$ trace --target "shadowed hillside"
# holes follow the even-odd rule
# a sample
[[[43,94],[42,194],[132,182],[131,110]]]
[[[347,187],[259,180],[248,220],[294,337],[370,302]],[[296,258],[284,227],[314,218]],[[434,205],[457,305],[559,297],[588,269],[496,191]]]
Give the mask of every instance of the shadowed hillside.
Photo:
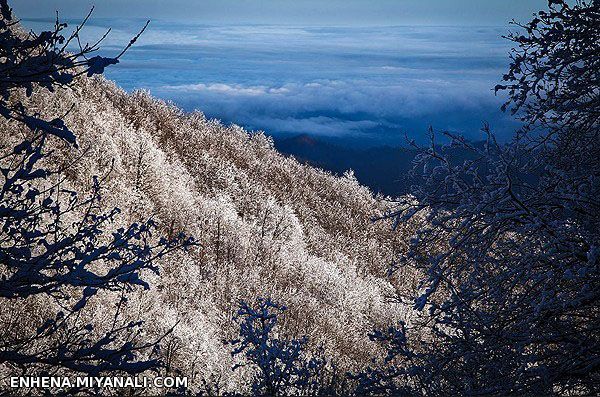
[[[419,153],[419,149],[403,147],[380,146],[364,148],[346,147],[307,135],[300,135],[292,138],[275,139],[275,147],[281,152],[293,156],[299,161],[331,172],[337,175],[342,175],[351,169],[359,183],[369,187],[374,193],[394,197],[409,194],[413,185],[422,183],[418,175],[411,175],[414,167],[415,158]],[[439,147],[454,163],[459,164],[468,159],[475,158],[472,154],[459,147],[449,147]],[[483,147],[483,143],[476,143],[478,147]]]

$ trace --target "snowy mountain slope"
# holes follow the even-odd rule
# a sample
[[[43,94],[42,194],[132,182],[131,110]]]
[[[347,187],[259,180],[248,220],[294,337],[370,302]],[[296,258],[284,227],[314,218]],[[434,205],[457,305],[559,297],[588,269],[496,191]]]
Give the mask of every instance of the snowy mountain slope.
[[[376,348],[365,335],[374,328],[394,322],[403,316],[402,308],[383,301],[395,288],[386,277],[386,268],[405,241],[406,232],[393,232],[389,224],[371,221],[371,217],[382,213],[384,207],[349,174],[341,179],[278,154],[269,138],[260,133],[250,134],[236,126],[225,126],[198,113],[187,114],[141,91],[129,95],[107,80],[96,78],[81,80],[74,90],[63,90],[51,95],[42,92],[32,97],[30,107],[49,117],[62,116],[78,137],[79,148],[77,153],[54,142],[56,164],[65,165],[65,182],[80,191],[89,188],[93,174],[105,177],[103,203],[106,208],[119,207],[122,211],[119,222],[126,223],[154,217],[165,236],[181,229],[197,238],[202,247],[186,253],[178,253],[162,264],[161,276],[147,275],[151,283],[150,292],[137,292],[129,300],[126,315],[146,320],[147,335],[158,336],[176,324],[173,334],[167,338],[167,355],[171,366],[191,376],[193,384],[218,375],[226,375],[230,387],[235,387],[235,379],[230,371],[231,360],[228,349],[221,341],[237,332],[232,321],[239,299],[252,300],[256,297],[270,297],[290,307],[282,325],[289,335],[309,335],[313,346],[321,345],[340,367],[348,369],[365,364]],[[98,322],[108,321],[117,297],[107,296],[98,304]],[[18,130],[2,127],[16,135]]]

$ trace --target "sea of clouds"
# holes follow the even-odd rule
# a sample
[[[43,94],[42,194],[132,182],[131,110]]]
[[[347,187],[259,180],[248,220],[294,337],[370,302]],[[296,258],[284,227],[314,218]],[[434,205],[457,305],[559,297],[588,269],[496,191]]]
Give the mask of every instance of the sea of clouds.
[[[308,134],[368,144],[402,144],[406,135],[417,140],[424,139],[427,126],[459,132],[474,140],[481,137],[479,130],[484,121],[488,121],[501,137],[509,137],[516,125],[510,116],[502,113],[499,108],[504,98],[495,96],[492,89],[499,81],[508,64],[509,42],[501,37],[509,27],[428,27],[406,26],[382,27],[305,27],[262,25],[242,26],[213,26],[181,21],[153,21],[138,43],[127,53],[120,64],[107,70],[107,76],[128,90],[146,89],[156,96],[173,101],[187,110],[199,109],[207,115],[250,128],[264,130],[274,136]],[[108,54],[118,51],[143,24],[140,20],[114,20],[95,19],[85,32],[90,41],[111,25],[111,34],[103,44],[103,51]],[[25,24],[37,30],[49,22],[28,20]]]

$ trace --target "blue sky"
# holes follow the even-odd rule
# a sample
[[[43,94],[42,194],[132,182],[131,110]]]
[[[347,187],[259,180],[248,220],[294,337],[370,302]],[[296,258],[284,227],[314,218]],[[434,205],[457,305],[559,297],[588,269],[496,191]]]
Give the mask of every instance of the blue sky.
[[[116,53],[144,22],[131,17],[146,16],[153,19],[149,29],[118,65],[107,70],[107,76],[127,90],[142,88],[159,97],[172,101],[187,110],[199,109],[209,116],[279,136],[310,134],[341,141],[372,145],[405,143],[405,135],[421,140],[428,126],[461,133],[474,140],[481,137],[479,130],[484,121],[488,122],[506,140],[517,125],[510,116],[498,111],[503,99],[492,92],[507,67],[510,44],[500,36],[508,32],[510,16],[525,19],[535,10],[543,8],[545,1],[439,1],[429,0],[369,1],[320,1],[183,1],[103,1],[85,32],[90,41],[112,26],[112,33],[102,48],[106,54]],[[22,17],[38,18],[55,6],[81,16],[87,7],[86,0],[43,1],[21,0],[14,10]],[[24,24],[38,31],[49,23],[25,19]]]
[[[512,18],[528,18],[534,12],[545,6],[546,0],[167,0],[34,0],[20,0],[12,2],[16,12],[23,17],[45,17],[57,10],[67,17],[79,16],[95,3],[97,17],[119,17],[142,18],[192,19],[206,23],[245,23],[359,26],[372,25],[503,25]]]

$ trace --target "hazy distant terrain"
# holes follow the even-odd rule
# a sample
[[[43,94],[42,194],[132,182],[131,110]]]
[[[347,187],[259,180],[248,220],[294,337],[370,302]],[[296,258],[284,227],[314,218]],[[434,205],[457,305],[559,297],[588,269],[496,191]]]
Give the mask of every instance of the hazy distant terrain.
[[[420,149],[403,146],[382,146],[361,148],[357,147],[347,147],[339,142],[312,137],[308,135],[299,135],[291,138],[275,139],[275,148],[282,153],[293,156],[299,161],[334,173],[341,176],[347,171],[352,170],[357,180],[362,184],[370,188],[373,192],[394,197],[410,193],[412,186],[424,182],[420,178],[420,170],[415,168],[414,160]],[[441,150],[458,164],[470,157],[465,151],[458,148],[447,147]]]
[[[295,137],[275,140],[275,147],[282,153],[294,156],[297,160],[341,175],[348,170],[352,170],[359,182],[369,187],[376,193],[392,196],[396,196],[408,193],[412,179],[408,175],[413,166],[412,162],[416,154],[415,150],[398,147],[385,146],[362,149],[345,147],[341,145],[313,138],[307,135],[300,135]]]

